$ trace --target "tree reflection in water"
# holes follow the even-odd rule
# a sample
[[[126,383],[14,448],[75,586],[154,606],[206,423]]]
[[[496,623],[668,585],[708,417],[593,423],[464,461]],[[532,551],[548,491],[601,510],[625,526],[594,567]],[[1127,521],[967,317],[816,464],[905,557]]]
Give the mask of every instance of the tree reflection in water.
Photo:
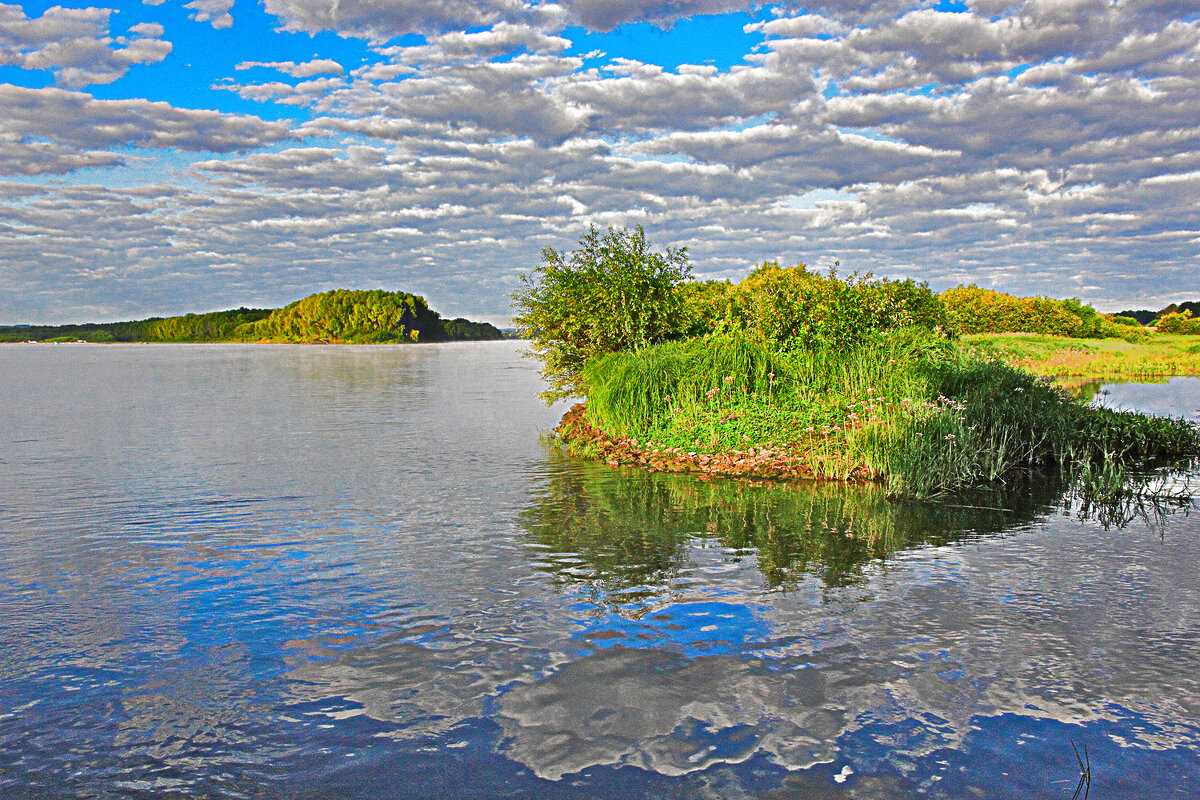
[[[899,551],[1000,534],[1025,527],[1056,512],[1120,528],[1135,519],[1162,528],[1171,515],[1188,512],[1192,504],[1187,486],[1170,476],[1184,473],[1171,469],[1150,476],[1106,475],[1107,487],[1098,492],[1097,475],[1030,475],[1009,484],[928,502],[889,501],[881,487],[873,484],[755,482],[650,472],[568,460],[564,455],[534,503],[521,514],[521,522],[535,546],[545,552],[536,565],[563,586],[585,587],[592,602],[637,616],[654,600],[670,594],[671,586],[687,569],[693,548],[721,548],[723,558],[732,561],[754,557],[766,590],[786,590],[813,576],[827,589],[865,584],[869,570],[881,568]]]

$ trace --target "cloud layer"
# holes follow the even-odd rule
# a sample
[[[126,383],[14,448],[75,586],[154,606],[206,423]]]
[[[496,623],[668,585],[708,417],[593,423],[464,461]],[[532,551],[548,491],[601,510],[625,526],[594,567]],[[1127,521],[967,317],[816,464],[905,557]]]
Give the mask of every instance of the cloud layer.
[[[292,108],[287,125],[241,114],[183,109],[137,99],[102,101],[78,91],[0,86],[0,173],[15,177],[107,169],[150,177],[38,186],[5,193],[8,223],[0,224],[3,289],[18,291],[24,305],[0,300],[0,318],[59,319],[276,303],[331,286],[386,286],[424,292],[438,310],[505,321],[517,271],[535,265],[542,246],[569,247],[587,225],[645,225],[655,243],[688,245],[698,274],[737,278],[758,260],[777,258],[929,280],[937,289],[968,281],[1019,293],[1075,295],[1106,309],[1160,305],[1194,295],[1200,228],[1200,27],[1193,5],[1159,0],[973,1],[964,12],[939,12],[921,5],[827,2],[802,13],[778,6],[744,25],[760,44],[731,66],[706,65],[703,42],[693,63],[665,69],[652,59],[576,53],[571,25],[602,31],[642,19],[665,29],[697,14],[721,14],[746,3],[614,0],[553,4],[266,0],[281,30],[367,39],[371,57],[358,68],[318,54],[309,60],[243,61],[215,86],[263,108]],[[30,69],[52,69],[60,86],[79,88],[165,45],[157,25],[133,25],[123,41],[104,39],[109,11],[49,12],[37,21],[1,5],[2,58]],[[101,42],[93,60],[79,59],[55,42]],[[201,153],[185,163],[157,169],[165,149]]]

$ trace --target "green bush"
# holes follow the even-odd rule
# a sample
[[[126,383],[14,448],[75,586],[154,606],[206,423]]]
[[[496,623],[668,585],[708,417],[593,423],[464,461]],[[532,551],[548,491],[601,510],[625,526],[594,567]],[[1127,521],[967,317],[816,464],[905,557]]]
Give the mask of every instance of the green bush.
[[[858,343],[885,332],[915,325],[942,332],[950,323],[944,306],[925,284],[912,281],[873,280],[871,275],[839,279],[833,269],[826,277],[809,271],[804,264],[785,269],[772,261],[759,266],[739,284],[715,283],[681,286],[688,332],[694,335],[707,332],[740,331],[774,349],[804,348],[818,346],[841,347]]]
[[[1195,335],[1200,334],[1200,319],[1193,319],[1190,310],[1186,309],[1182,312],[1168,313],[1161,316],[1156,320],[1155,326],[1160,333],[1173,334]]]
[[[978,285],[960,286],[945,292],[940,296],[947,308],[952,324],[962,334],[1021,332],[1082,338],[1102,338],[1121,336],[1118,327],[1090,306],[1084,305],[1077,299],[1058,300],[1045,297],[1020,297],[978,287]]]
[[[685,248],[668,248],[664,254],[653,251],[640,224],[632,232],[610,228],[603,234],[594,226],[580,239],[578,249],[565,254],[548,247],[542,251],[543,263],[522,277],[523,287],[513,295],[516,325],[532,340],[530,351],[541,359],[549,390],[541,394],[549,401],[583,393],[580,372],[587,360],[608,353],[640,347],[677,337],[681,333],[683,322],[681,299],[674,289],[690,272]]]

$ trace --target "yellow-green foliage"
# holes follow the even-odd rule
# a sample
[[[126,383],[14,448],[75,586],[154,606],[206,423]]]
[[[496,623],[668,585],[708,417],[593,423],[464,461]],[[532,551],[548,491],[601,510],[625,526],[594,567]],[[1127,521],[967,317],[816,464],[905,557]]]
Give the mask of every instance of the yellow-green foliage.
[[[1193,319],[1190,310],[1186,309],[1180,313],[1168,313],[1159,317],[1155,324],[1158,331],[1162,333],[1172,334],[1193,335],[1200,334],[1200,319]]]
[[[961,286],[943,293],[940,297],[946,306],[952,323],[960,334],[1019,332],[1085,338],[1101,338],[1138,336],[1126,326],[1120,326],[1091,307],[1083,304],[1077,299],[1058,300],[1046,297],[1020,297],[982,288],[975,285]]]
[[[184,315],[173,317],[147,320],[141,323],[129,323],[140,328],[136,335],[137,340],[146,341],[179,342],[227,341],[234,338],[241,327],[252,324],[268,316],[269,310],[240,308],[236,310]]]
[[[311,295],[273,312],[265,319],[238,330],[246,338],[288,342],[344,342],[359,343],[416,341],[442,338],[442,329],[438,315],[429,309],[422,297],[402,292],[389,292],[381,290],[335,290]]]
[[[738,284],[714,282],[681,285],[688,333],[695,335],[719,331],[743,332],[751,338],[776,348],[808,347],[816,345],[843,346],[863,341],[875,334],[916,325],[931,330],[943,330],[949,325],[945,307],[925,284],[912,281],[873,280],[871,275],[839,278],[832,269],[827,276],[808,271],[804,264],[784,269],[774,262],[765,262]]]

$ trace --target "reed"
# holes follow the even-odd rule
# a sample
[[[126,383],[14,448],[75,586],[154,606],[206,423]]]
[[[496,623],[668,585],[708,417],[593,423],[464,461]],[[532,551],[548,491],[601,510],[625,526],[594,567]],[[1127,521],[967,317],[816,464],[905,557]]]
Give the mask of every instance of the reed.
[[[606,434],[650,451],[681,451],[690,456],[783,448],[804,462],[807,473],[817,479],[869,478],[881,481],[893,496],[929,497],[970,486],[1003,481],[1015,471],[1094,463],[1132,464],[1200,452],[1200,434],[1185,422],[1084,406],[1051,382],[920,329],[901,329],[849,348],[792,348],[780,353],[746,338],[726,333],[611,354],[589,362],[582,371],[588,390],[587,420]]]

